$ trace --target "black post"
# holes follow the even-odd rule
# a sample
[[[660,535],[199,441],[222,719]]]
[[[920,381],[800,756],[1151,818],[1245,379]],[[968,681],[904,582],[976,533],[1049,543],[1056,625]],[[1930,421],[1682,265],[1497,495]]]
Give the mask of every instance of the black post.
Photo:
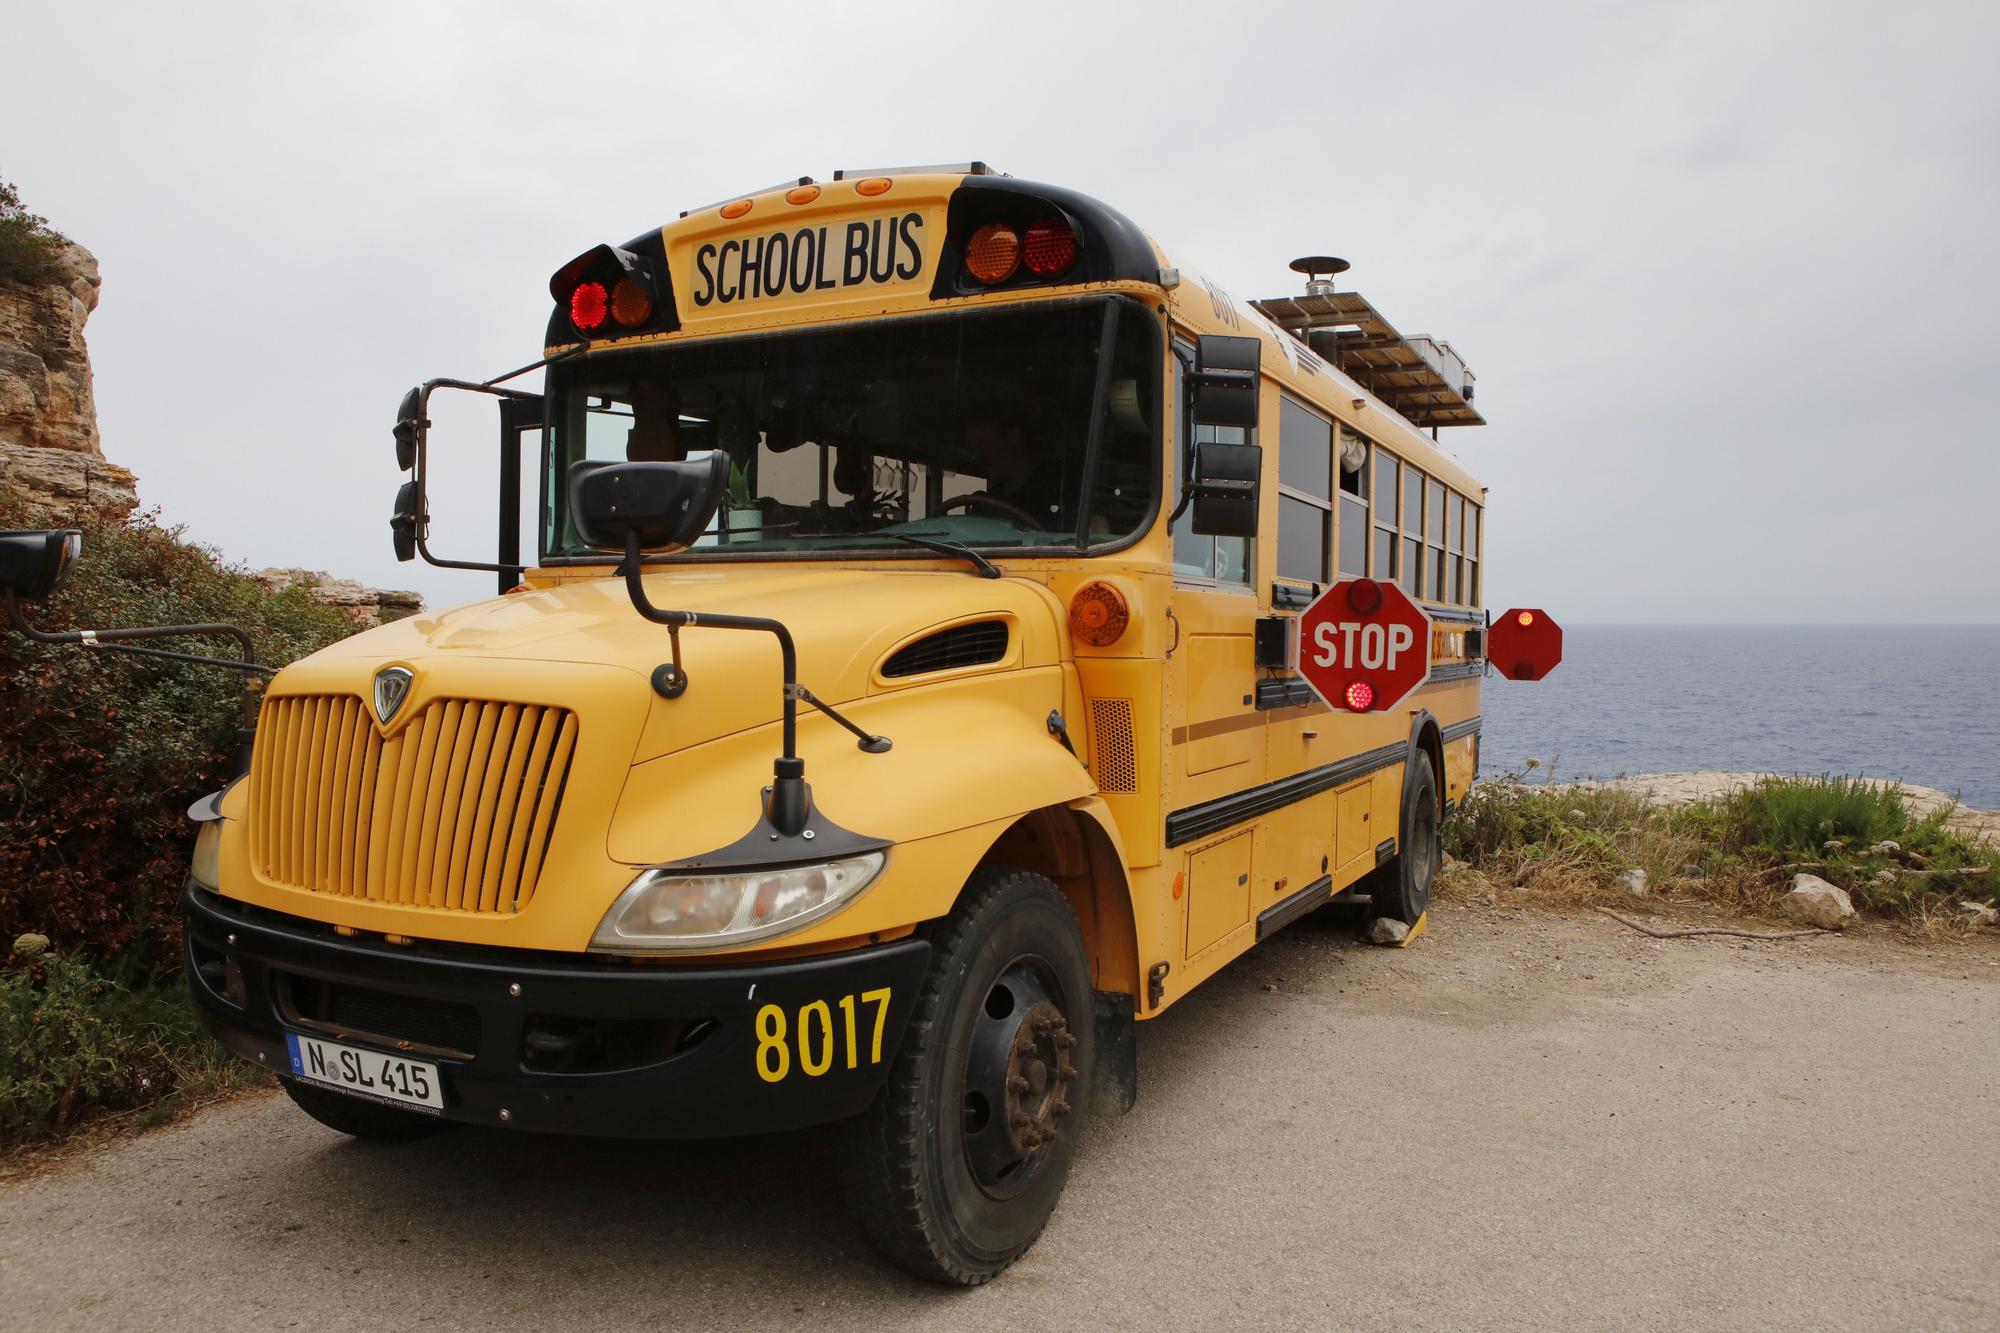
[[[529,430],[540,430],[543,426],[543,398],[501,398],[499,402],[500,416],[500,460],[497,539],[498,591],[503,594],[519,583],[520,550],[519,529],[521,494],[521,434]]]

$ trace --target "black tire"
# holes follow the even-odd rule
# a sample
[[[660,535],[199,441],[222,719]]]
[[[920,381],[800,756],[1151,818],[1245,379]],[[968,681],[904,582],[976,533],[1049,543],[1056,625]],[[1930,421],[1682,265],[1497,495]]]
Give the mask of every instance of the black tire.
[[[931,965],[885,1088],[870,1108],[850,1124],[841,1166],[843,1191],[858,1222],[884,1256],[914,1275],[946,1284],[976,1286],[999,1274],[1034,1243],[1051,1217],[1070,1171],[1094,1050],[1089,968],[1081,931],[1066,899],[1049,879],[1023,870],[994,866],[976,873],[953,912],[935,928]]]
[[[1373,918],[1387,917],[1414,926],[1430,906],[1432,889],[1442,865],[1437,785],[1429,754],[1419,747],[1412,761],[1401,814],[1396,857],[1376,871],[1370,885]]]
[[[454,1123],[444,1119],[377,1103],[284,1077],[280,1082],[288,1096],[300,1109],[324,1126],[355,1138],[374,1142],[393,1143],[409,1142],[429,1137],[454,1127]]]

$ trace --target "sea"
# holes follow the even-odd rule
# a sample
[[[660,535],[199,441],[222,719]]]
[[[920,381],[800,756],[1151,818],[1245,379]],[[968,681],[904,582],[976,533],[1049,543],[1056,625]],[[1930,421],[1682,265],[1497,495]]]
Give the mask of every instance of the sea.
[[[1834,626],[1586,625],[1564,627],[1564,661],[1540,682],[1513,682],[1490,673],[1482,688],[1481,776],[1526,772],[1535,781],[1697,770],[1866,775],[1942,789],[1973,809],[2000,810],[2000,626]]]

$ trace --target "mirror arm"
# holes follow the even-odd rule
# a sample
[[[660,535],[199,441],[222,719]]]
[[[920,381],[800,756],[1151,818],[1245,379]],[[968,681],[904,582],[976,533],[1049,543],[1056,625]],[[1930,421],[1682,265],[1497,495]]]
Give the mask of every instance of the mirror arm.
[[[248,676],[276,674],[277,669],[254,661],[254,646],[247,631],[238,626],[226,624],[197,624],[60,632],[43,631],[29,624],[23,616],[17,595],[11,588],[3,591],[9,623],[17,632],[34,641],[54,645],[80,645],[92,649],[127,653],[178,662],[236,670],[245,673],[244,726],[255,726],[256,696],[249,688]],[[129,645],[118,641],[182,636],[235,638],[242,652],[241,659],[225,659]]]
[[[499,383],[574,354],[574,350],[520,368],[489,381],[471,382],[448,378],[433,379],[420,386],[416,438],[417,451],[414,472],[417,489],[414,535],[417,551],[426,562],[436,567],[511,574],[517,578],[526,571],[526,565],[453,560],[435,556],[429,548],[427,538],[428,520],[427,467],[428,449],[428,399],[435,388],[453,388],[505,398],[532,399],[540,396],[523,391],[496,387]]]
[[[1176,343],[1172,348],[1172,354],[1181,367],[1181,400],[1178,405],[1177,428],[1181,456],[1179,500],[1169,518],[1169,526],[1179,521],[1195,497],[1194,484],[1195,447],[1193,417],[1193,406],[1196,388],[1194,379],[1195,363],[1191,351]]]
[[[625,554],[620,567],[631,603],[643,618],[676,632],[685,626],[767,632],[777,638],[781,655],[783,691],[781,756],[775,760],[770,815],[773,826],[788,836],[796,835],[805,825],[809,809],[804,781],[804,762],[797,754],[797,703],[802,699],[828,715],[858,738],[858,747],[869,753],[883,753],[891,747],[889,738],[868,734],[797,683],[796,645],[785,623],[774,619],[724,614],[710,614],[660,608],[651,603],[643,584],[643,557],[636,530],[627,534]],[[680,667],[680,681],[684,689],[688,678],[685,669]]]

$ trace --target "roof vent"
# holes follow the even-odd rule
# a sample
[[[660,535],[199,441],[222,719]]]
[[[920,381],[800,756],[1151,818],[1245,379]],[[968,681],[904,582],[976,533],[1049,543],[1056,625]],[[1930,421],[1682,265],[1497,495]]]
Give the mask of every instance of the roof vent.
[[[1306,275],[1308,279],[1306,291],[1309,296],[1329,296],[1335,291],[1334,278],[1351,267],[1347,260],[1329,256],[1306,256],[1293,260],[1289,266],[1293,271]]]

